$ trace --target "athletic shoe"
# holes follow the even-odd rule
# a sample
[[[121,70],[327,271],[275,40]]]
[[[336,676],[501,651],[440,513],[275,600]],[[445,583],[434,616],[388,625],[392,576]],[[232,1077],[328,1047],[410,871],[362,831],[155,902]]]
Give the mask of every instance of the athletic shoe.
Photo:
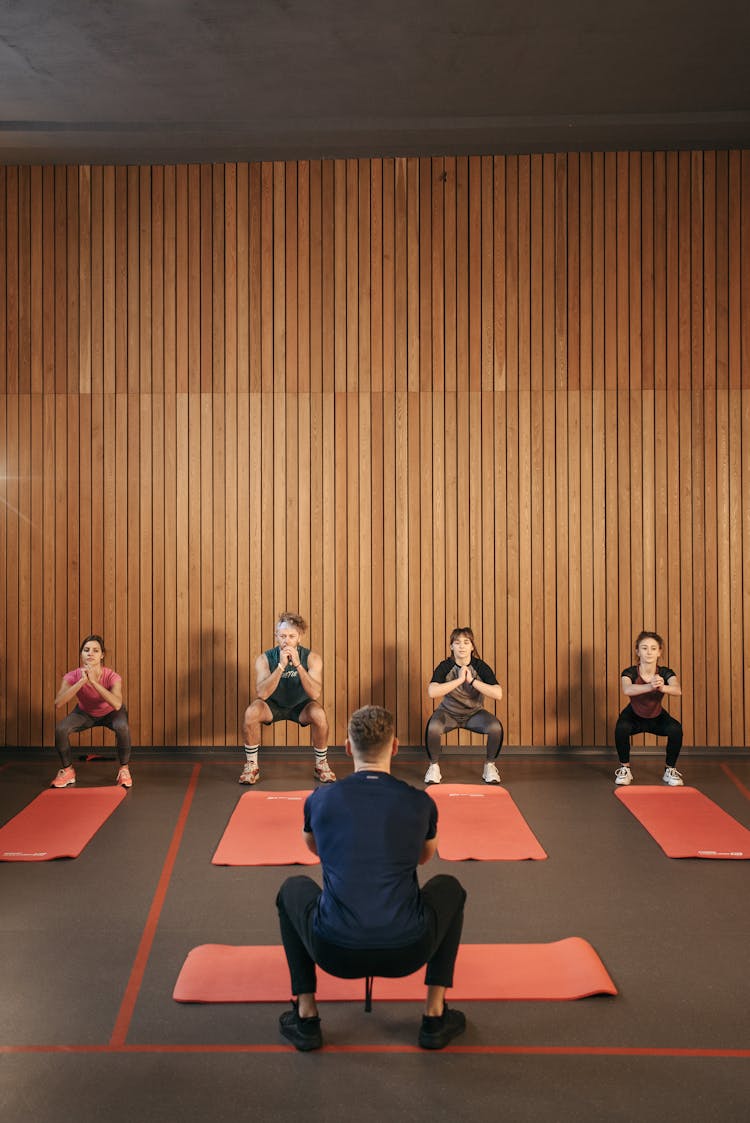
[[[501,779],[498,770],[494,762],[486,762],[483,769],[482,780],[488,784],[501,784]]]
[[[305,1052],[322,1048],[323,1042],[319,1017],[300,1017],[297,1003],[292,1001],[292,1010],[282,1013],[279,1020],[280,1033],[299,1051]]]
[[[323,784],[335,782],[336,777],[326,759],[315,764],[314,771],[314,778]]]
[[[616,770],[615,777],[615,785],[630,785],[633,781],[633,776],[629,764],[623,764]]]
[[[464,1032],[466,1025],[465,1015],[460,1011],[452,1009],[445,1005],[442,1016],[431,1016],[423,1015],[418,1040],[420,1047],[427,1049],[442,1049],[454,1038]]]
[[[250,762],[246,762],[238,782],[241,784],[247,784],[252,785],[258,782],[259,778],[259,767],[255,764]]]
[[[667,766],[661,781],[670,786],[683,786],[684,782],[682,776],[675,768]]]
[[[116,785],[125,787],[126,788],[132,788],[132,777],[129,768],[126,764],[125,766],[121,766],[117,774]]]
[[[51,787],[61,789],[76,783],[76,777],[74,769],[70,766],[59,769],[55,778],[52,782]]]
[[[427,769],[424,780],[425,784],[439,784],[442,780],[441,771],[438,762],[432,762]]]

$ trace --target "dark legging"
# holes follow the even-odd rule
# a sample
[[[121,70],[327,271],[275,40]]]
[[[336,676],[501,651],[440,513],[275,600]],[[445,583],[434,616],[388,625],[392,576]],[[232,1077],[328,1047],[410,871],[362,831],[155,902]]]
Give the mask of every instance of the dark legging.
[[[487,736],[486,755],[487,761],[493,761],[497,759],[502,747],[504,732],[502,724],[497,717],[482,708],[465,720],[458,719],[439,707],[432,715],[427,724],[425,734],[426,751],[430,760],[434,763],[439,759],[441,736],[457,728],[462,728]]]
[[[127,710],[124,706],[101,717],[95,717],[76,707],[55,726],[55,746],[60,757],[63,767],[70,767],[72,759],[70,744],[70,734],[81,732],[93,727],[107,727],[115,733],[118,758],[121,765],[125,765],[129,762],[131,753],[131,740],[128,722]]]
[[[667,767],[675,767],[682,745],[683,733],[681,724],[664,709],[656,718],[644,718],[637,715],[629,704],[619,715],[614,732],[616,750],[621,764],[628,764],[630,757],[630,739],[633,735],[644,733],[667,737],[666,758]]]
[[[466,892],[452,875],[439,875],[429,880],[420,890],[426,925],[425,935],[416,942],[400,948],[373,949],[340,947],[318,938],[313,926],[316,905],[321,893],[321,887],[308,876],[289,877],[280,888],[276,902],[279,915],[281,935],[289,967],[293,995],[314,994],[317,989],[316,964],[329,974],[341,978],[361,978],[369,976],[402,977],[413,973],[426,963],[426,986],[453,986],[453,971],[461,936]]]

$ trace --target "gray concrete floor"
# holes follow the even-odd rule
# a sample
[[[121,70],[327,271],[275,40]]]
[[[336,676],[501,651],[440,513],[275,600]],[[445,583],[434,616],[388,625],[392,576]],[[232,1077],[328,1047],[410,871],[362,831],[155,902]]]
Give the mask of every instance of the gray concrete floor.
[[[457,875],[468,889],[465,942],[541,942],[578,934],[595,946],[621,993],[569,1003],[466,1003],[469,1028],[449,1052],[425,1055],[415,1047],[419,1003],[377,1003],[367,1016],[359,1003],[328,1004],[322,1013],[327,1049],[306,1057],[284,1047],[277,1031],[278,1007],[270,1005],[193,1006],[174,1003],[171,990],[188,950],[200,943],[278,943],[273,897],[289,869],[212,867],[210,859],[242,789],[236,784],[241,758],[222,752],[135,755],[133,790],[76,861],[0,864],[0,1113],[6,1122],[144,1121],[342,1119],[581,1120],[707,1121],[745,1119],[750,1095],[750,982],[747,969],[750,864],[743,861],[670,860],[614,796],[612,755],[509,755],[500,762],[505,785],[550,857],[542,862],[448,863],[435,860],[420,873],[425,878],[443,869]],[[685,779],[750,828],[750,757],[727,753],[684,757]],[[0,757],[0,823],[19,811],[48,783],[56,767],[51,754],[8,752]],[[313,788],[310,761],[305,754],[273,752],[263,756],[262,789]],[[481,758],[455,753],[442,762],[445,782],[479,782]],[[116,766],[109,760],[77,765],[80,785],[112,782]],[[423,757],[407,753],[397,759],[394,773],[421,786]],[[656,782],[662,771],[660,756],[633,756],[637,781]],[[336,757],[341,775],[350,765]]]

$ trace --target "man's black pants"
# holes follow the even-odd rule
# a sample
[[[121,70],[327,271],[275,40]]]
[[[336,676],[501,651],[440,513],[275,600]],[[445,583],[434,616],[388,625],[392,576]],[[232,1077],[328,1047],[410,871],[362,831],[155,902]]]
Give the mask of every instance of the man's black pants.
[[[294,995],[315,993],[317,989],[316,964],[329,974],[341,978],[360,978],[369,976],[402,977],[413,973],[426,963],[425,985],[450,987],[453,983],[453,970],[460,942],[466,893],[456,878],[449,875],[436,875],[421,888],[421,895],[426,925],[425,935],[416,942],[403,947],[374,949],[340,947],[319,938],[313,930],[315,907],[322,891],[319,885],[306,875],[288,878],[281,887],[276,900],[280,921],[281,935],[291,976],[291,988]]]

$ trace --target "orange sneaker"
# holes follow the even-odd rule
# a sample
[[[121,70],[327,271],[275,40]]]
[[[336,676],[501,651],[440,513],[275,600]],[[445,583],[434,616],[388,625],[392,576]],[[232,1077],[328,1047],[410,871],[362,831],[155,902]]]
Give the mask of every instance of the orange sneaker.
[[[121,766],[118,772],[116,782],[116,786],[122,786],[128,789],[132,787],[132,778],[128,765],[124,766]]]
[[[70,766],[60,769],[51,784],[51,787],[60,789],[75,784],[76,780],[75,770]]]

